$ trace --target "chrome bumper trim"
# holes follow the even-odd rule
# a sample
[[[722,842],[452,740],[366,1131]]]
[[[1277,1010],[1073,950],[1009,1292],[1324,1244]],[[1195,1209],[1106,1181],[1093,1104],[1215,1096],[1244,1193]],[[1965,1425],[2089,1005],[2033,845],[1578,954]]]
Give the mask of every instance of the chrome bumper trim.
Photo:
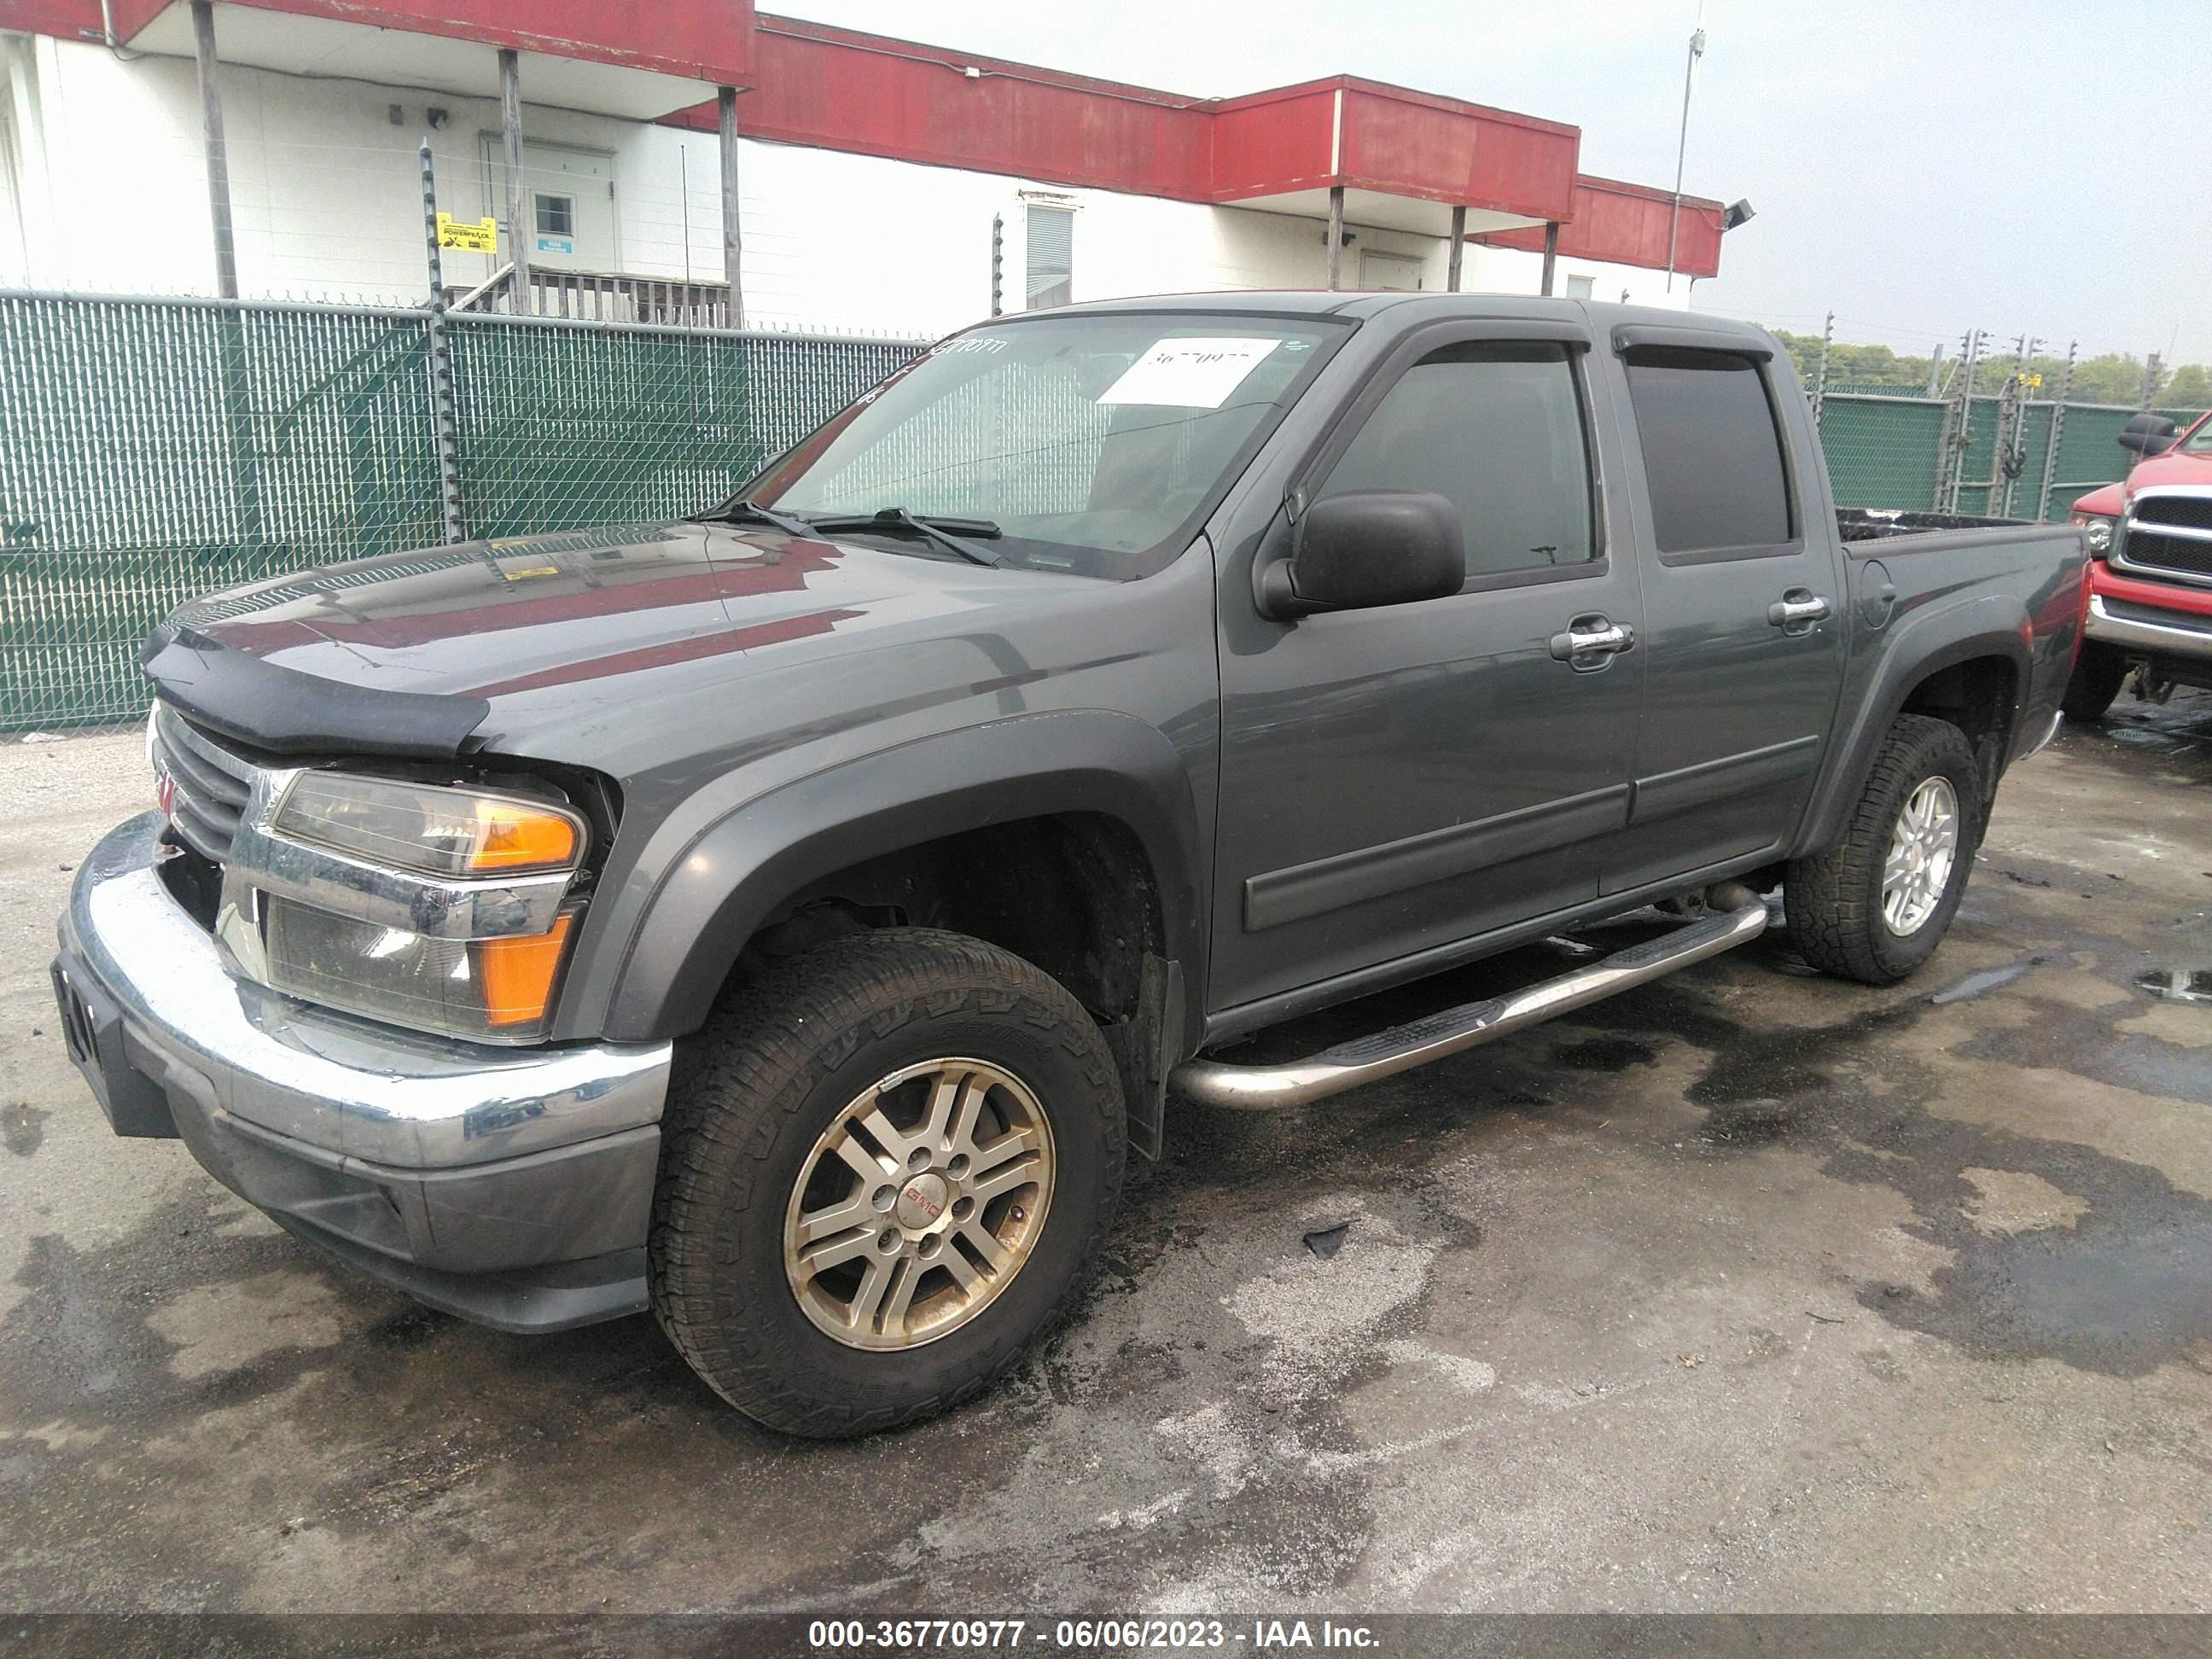
[[[65,945],[120,1007],[128,1036],[149,1059],[148,1075],[197,1104],[327,1151],[394,1168],[417,1170],[470,1165],[574,1144],[659,1121],[665,1097],[672,1048],[668,1043],[523,1049],[471,1045],[332,1017],[230,975],[215,943],[172,898],[154,869],[162,819],[151,812],[111,830],[79,867],[64,920]]]
[[[2107,607],[2104,595],[2095,594],[2091,598],[2086,629],[2088,638],[2152,653],[2212,659],[2212,625],[2203,628],[2148,623],[2134,618],[2113,616]]]
[[[2015,761],[2029,758],[2040,752],[2055,740],[2063,726],[2064,717],[2063,711],[2054,711],[2041,733],[2022,746],[2014,757]]]

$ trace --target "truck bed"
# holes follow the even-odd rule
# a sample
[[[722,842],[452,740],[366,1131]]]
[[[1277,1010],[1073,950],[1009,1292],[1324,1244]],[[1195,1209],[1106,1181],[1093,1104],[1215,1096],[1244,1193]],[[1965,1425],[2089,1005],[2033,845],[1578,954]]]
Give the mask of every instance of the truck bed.
[[[1912,536],[1955,530],[2033,527],[2033,521],[2013,519],[1893,509],[1889,510],[1839,507],[1834,509],[1840,540],[1849,543]]]

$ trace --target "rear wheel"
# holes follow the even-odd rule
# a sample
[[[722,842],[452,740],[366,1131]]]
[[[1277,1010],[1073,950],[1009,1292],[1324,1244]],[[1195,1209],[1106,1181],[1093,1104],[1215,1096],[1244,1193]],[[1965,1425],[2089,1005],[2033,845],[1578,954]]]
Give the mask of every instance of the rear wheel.
[[[1986,817],[1976,757],[1962,731],[1947,721],[1909,714],[1897,719],[1883,742],[1842,842],[1821,854],[1790,863],[1786,879],[1786,908],[1792,942],[1811,964],[1837,976],[1876,985],[1895,982],[1922,965],[1938,946],[1959,905]]]
[[[1116,1073],[1097,1027],[1063,988],[1030,963],[975,939],[930,930],[890,930],[836,940],[734,998],[682,1052],[670,1099],[651,1252],[653,1307],[669,1337],[709,1386],[758,1421],[795,1433],[834,1437],[889,1427],[948,1408],[1000,1376],[1063,1303],[1109,1224],[1122,1176],[1125,1117]]]
[[[2085,641],[2062,701],[2062,710],[2068,720],[2092,723],[2101,719],[2119,693],[2130,667],[2119,651],[2106,642]]]

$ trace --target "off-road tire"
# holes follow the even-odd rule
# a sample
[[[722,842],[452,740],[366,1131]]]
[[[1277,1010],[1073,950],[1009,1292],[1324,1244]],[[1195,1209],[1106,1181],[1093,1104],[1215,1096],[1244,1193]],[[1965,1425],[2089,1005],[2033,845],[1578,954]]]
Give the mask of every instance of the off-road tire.
[[[1786,873],[1785,905],[1791,944],[1810,964],[1832,975],[1869,985],[1887,985],[1903,979],[1922,965],[1940,945],[1960,901],[1987,817],[1979,766],[1964,732],[1946,720],[1905,714],[1898,718],[1885,736],[1842,842],[1823,853],[1790,862]],[[1902,937],[1890,931],[1882,915],[1884,871],[1895,825],[1908,800],[1926,780],[1938,775],[1949,781],[1959,802],[1959,841],[1949,877],[1936,908],[1914,932]]]
[[[2062,700],[2062,709],[2066,720],[2091,724],[2101,720],[2119,693],[2129,672],[2129,665],[2118,648],[2104,641],[2085,641]]]
[[[1006,1373],[1066,1304],[1110,1224],[1122,1185],[1126,1114],[1115,1066],[1096,1024],[1060,984],[1021,958],[970,937],[936,930],[894,929],[842,938],[808,952],[725,999],[702,1032],[679,1043],[662,1131],[662,1155],[648,1254],[652,1306],[665,1333],[709,1388],[758,1422],[793,1434],[832,1438],[886,1429],[936,1414],[975,1396]],[[877,1352],[847,1346],[811,1323],[790,1285],[783,1251],[787,1204],[815,1143],[851,1101],[900,1067],[947,1055],[984,1060],[1021,1076],[1049,1119],[1056,1180],[1040,1235],[1018,1275],[968,1323],[910,1349]]]

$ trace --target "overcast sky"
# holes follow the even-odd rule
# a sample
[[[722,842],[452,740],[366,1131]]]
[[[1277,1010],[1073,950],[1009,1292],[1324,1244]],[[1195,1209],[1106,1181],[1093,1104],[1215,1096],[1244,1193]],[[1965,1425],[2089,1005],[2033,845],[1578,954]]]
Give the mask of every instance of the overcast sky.
[[[1812,333],[1832,308],[1839,337],[1921,353],[1976,325],[2008,337],[2026,329],[2052,344],[2212,362],[2212,0],[1705,0],[1707,46],[1692,103],[1685,191],[1752,204],[1759,216],[1726,240],[1720,278],[1697,284],[1697,307]],[[1683,61],[1698,0],[1124,0],[1049,7],[1023,0],[792,0],[789,10],[817,20],[1199,95],[1228,95],[1344,71],[1578,125],[1583,171],[1667,187],[1673,182]]]

